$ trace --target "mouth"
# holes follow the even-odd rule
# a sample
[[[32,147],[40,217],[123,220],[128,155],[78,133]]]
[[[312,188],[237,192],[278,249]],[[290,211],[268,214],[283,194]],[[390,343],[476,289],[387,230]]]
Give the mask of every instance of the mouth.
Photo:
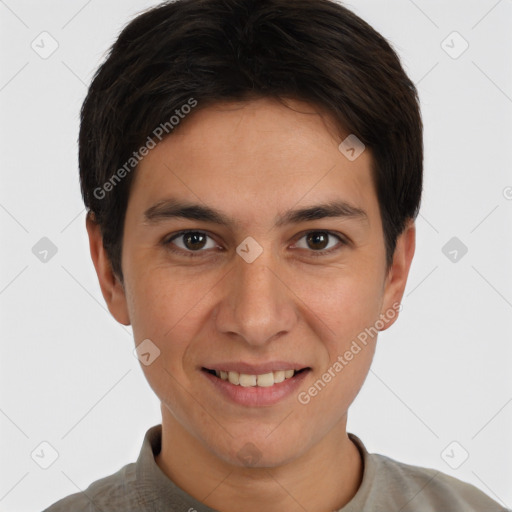
[[[298,369],[277,370],[259,374],[254,374],[242,373],[232,370],[228,371],[219,369],[211,369],[202,367],[202,371],[206,372],[223,381],[226,381],[235,386],[248,387],[270,387],[295,378],[301,374],[311,370],[310,366]]]

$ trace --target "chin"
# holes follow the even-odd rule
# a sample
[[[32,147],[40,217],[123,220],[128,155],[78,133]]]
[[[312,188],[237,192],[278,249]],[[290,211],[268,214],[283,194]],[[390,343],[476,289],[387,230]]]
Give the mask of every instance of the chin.
[[[273,440],[269,439],[267,431],[260,436],[234,436],[224,451],[221,447],[217,447],[213,451],[216,455],[227,463],[240,468],[272,468],[281,466],[288,463],[300,455],[296,452],[297,445],[304,446],[300,441],[292,442],[288,436],[286,444],[283,439],[277,437]]]

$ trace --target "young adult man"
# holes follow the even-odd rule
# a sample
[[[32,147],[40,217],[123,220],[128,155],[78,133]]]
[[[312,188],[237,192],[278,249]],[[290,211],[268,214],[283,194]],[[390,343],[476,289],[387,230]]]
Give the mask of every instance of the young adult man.
[[[277,511],[501,511],[505,510],[473,486],[433,470],[404,464],[381,455],[369,454],[360,438],[346,431],[347,414],[370,369],[379,331],[396,321],[415,248],[415,226],[422,190],[422,127],[416,91],[388,43],[367,24],[339,4],[326,0],[180,0],[160,5],[138,17],[125,28],[94,79],[81,112],[80,171],[92,257],[106,303],[116,321],[132,327],[145,375],[162,404],[162,424],[148,430],[138,461],[48,508],[52,512],[68,510]]]

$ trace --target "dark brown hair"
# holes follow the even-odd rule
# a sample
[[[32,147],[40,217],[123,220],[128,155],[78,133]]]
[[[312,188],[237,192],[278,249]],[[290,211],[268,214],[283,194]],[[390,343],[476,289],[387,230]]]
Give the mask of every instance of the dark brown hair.
[[[398,236],[403,232],[407,220],[416,218],[421,201],[423,156],[422,125],[416,88],[407,76],[390,44],[368,24],[340,4],[329,0],[177,0],[163,3],[138,16],[125,27],[95,75],[82,108],[79,141],[79,162],[82,193],[86,207],[100,225],[104,244],[114,271],[122,281],[121,252],[125,214],[133,176],[144,146],[150,147],[172,131],[190,108],[203,108],[216,102],[262,97],[299,99],[326,109],[346,133],[354,134],[371,150],[373,158],[373,177],[377,192],[386,247],[386,264],[391,264]]]

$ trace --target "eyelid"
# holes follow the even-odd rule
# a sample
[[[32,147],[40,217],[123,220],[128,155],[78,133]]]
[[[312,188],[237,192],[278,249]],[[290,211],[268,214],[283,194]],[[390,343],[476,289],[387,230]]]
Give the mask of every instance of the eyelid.
[[[314,256],[319,256],[328,255],[335,252],[339,251],[342,247],[351,244],[347,237],[339,233],[328,230],[318,229],[311,229],[303,232],[298,235],[295,244],[303,238],[308,235],[312,233],[322,233],[326,234],[331,237],[337,238],[339,242],[338,245],[329,249],[319,250],[317,251],[311,250],[307,251]]]

